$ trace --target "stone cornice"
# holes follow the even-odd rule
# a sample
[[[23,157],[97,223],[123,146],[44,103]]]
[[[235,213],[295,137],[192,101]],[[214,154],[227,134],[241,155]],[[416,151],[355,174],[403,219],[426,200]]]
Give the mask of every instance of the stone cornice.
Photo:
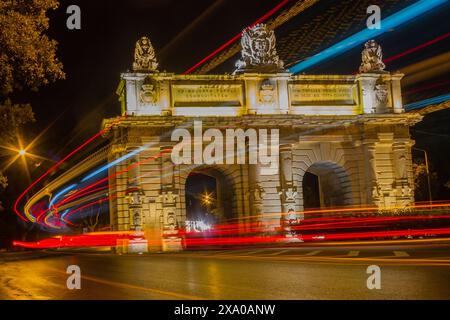
[[[397,124],[401,124],[410,126],[422,120],[422,116],[416,113],[404,113],[402,114],[378,114],[347,116],[320,116],[298,115],[247,115],[232,117],[195,117],[173,116],[130,116],[121,122],[111,127],[125,127],[130,128],[145,127],[163,129],[174,128],[186,123],[190,124],[195,120],[201,121],[204,128],[212,127],[216,128],[237,127],[261,127],[294,128],[323,125],[346,126],[353,124],[373,124],[378,125]],[[112,123],[116,118],[104,119],[103,126],[106,130],[104,136],[108,135]]]

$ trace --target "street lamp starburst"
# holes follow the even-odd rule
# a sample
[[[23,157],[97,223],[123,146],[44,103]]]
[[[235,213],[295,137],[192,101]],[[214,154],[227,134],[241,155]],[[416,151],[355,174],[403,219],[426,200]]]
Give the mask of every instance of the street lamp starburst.
[[[215,200],[214,198],[214,194],[213,192],[209,192],[205,190],[200,196],[200,200],[202,205],[203,206],[207,208],[211,207],[213,204]]]

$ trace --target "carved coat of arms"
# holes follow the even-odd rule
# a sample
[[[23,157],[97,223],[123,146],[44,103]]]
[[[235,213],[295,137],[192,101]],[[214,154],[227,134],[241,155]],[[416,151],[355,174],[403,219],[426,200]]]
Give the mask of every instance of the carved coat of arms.
[[[284,65],[277,55],[275,34],[274,34],[273,30],[269,30],[265,24],[257,24],[251,28],[245,29],[242,33],[241,44],[242,48],[241,53],[241,59],[237,61],[236,66],[237,68],[235,72],[242,72],[247,70],[263,72],[277,72],[282,71]]]
[[[141,87],[139,95],[141,103],[151,104],[155,103],[157,99],[157,83],[156,81],[152,81],[149,77],[147,77]]]
[[[261,85],[259,93],[259,99],[261,103],[266,104],[273,104],[275,101],[276,94],[274,86],[270,81],[264,81]]]
[[[389,99],[389,91],[387,83],[385,82],[380,78],[376,81],[375,85],[374,90],[376,104],[376,108],[375,112],[378,113],[384,113],[389,111],[388,105]]]

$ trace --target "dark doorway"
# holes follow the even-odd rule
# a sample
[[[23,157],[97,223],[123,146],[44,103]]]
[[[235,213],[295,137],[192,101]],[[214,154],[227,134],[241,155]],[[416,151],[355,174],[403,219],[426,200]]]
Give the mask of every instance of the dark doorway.
[[[304,210],[312,209],[321,207],[320,194],[319,177],[309,172],[306,172],[303,178],[303,192]]]
[[[324,161],[322,162],[317,162],[310,166],[304,175],[302,185],[303,191],[304,210],[319,208],[336,208],[353,204],[352,203],[352,196],[350,180],[348,174],[344,168],[333,162]]]

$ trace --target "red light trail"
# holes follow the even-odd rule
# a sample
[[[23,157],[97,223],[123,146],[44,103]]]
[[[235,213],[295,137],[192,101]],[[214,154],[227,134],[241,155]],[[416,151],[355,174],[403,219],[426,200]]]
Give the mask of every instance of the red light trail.
[[[409,49],[403,52],[385,59],[383,61],[384,63],[388,63],[407,55],[429,46],[433,44],[443,40],[450,36],[450,32],[447,33],[426,42],[419,45],[415,47]]]
[[[95,188],[91,190],[75,195],[70,195],[69,197],[65,198],[53,206],[56,210],[57,209],[62,205],[68,202],[70,202],[79,198],[83,197],[83,196],[91,194],[108,188],[113,186],[115,185],[108,185],[97,188]]]
[[[155,155],[147,158],[146,158],[123,169],[109,176],[91,184],[79,190],[72,195],[70,196],[75,196],[92,188],[104,182],[108,181],[112,178],[116,176],[126,172],[151,160],[153,160],[161,156],[166,153],[171,152],[171,149],[167,149]]]
[[[431,236],[450,235],[450,227],[441,227],[433,228],[429,225],[425,227],[410,224],[418,221],[428,223],[444,220],[448,223],[450,218],[449,214],[427,215],[421,215],[389,216],[355,217],[328,217],[314,218],[303,220],[300,224],[289,226],[289,230],[299,232],[295,236],[303,241],[334,240],[374,239],[391,237]],[[225,246],[263,244],[275,244],[286,241],[286,237],[282,234],[284,227],[274,222],[246,222],[242,223],[220,224],[205,232],[187,232],[181,229],[180,233],[188,247],[226,245]],[[103,232],[78,236],[61,236],[34,242],[15,242],[14,245],[30,248],[50,248],[96,246],[117,246],[117,240],[125,239],[134,232],[130,232],[120,233]],[[106,201],[115,195],[94,201],[72,211],[64,220],[69,223],[66,219],[72,214],[89,206]],[[278,234],[270,236],[259,236],[269,228]],[[379,230],[387,226],[388,230]],[[308,230],[315,233],[307,233]],[[373,230],[363,231],[370,228]]]
[[[82,210],[88,207],[92,206],[96,204],[102,203],[111,199],[117,198],[117,195],[112,195],[114,196],[105,197],[95,201],[91,202],[76,209],[68,213],[63,220],[68,223],[67,219],[72,215],[77,212]]]
[[[412,89],[407,91],[404,91],[405,94],[409,94],[421,92],[430,89],[446,85],[450,84],[450,81],[444,81],[436,83],[435,83]]]
[[[104,182],[108,181],[112,178],[116,176],[126,172],[151,160],[155,159],[166,153],[171,152],[171,149],[166,149],[158,154],[144,159],[141,161],[133,164],[109,176],[91,184],[73,193],[70,197],[72,199],[75,197],[79,197],[82,193],[86,194],[87,191]],[[50,212],[54,208],[58,208],[64,200],[68,199],[63,199],[52,207],[42,211],[42,212],[38,213],[36,221],[39,223],[44,214]]]
[[[105,128],[94,135],[88,139],[78,147],[71,152],[49,169],[22,192],[16,200],[13,207],[14,212],[24,221],[28,220],[24,217],[22,215],[17,208],[19,203],[29,190],[33,187],[40,181],[48,175],[55,169],[57,168],[68,159],[88,145],[93,141],[104,133],[108,128]],[[120,122],[121,120],[127,116],[124,116],[113,122],[111,125],[112,126]]]
[[[207,61],[209,60],[223,50],[228,47],[240,38],[242,33],[240,33],[235,36],[223,44],[218,48],[193,66],[183,73],[184,75],[188,74],[192,72]],[[261,23],[266,20],[274,14],[289,2],[289,0],[283,0],[277,5],[272,9],[266,13],[249,26],[246,29],[250,28],[259,23]]]
[[[117,240],[132,239],[136,236],[134,232],[100,232],[96,233],[90,233],[81,235],[65,236],[59,236],[46,239],[40,241],[32,242],[14,241],[12,245],[26,248],[37,249],[54,249],[59,248],[82,247],[105,246],[114,246],[117,244]]]

